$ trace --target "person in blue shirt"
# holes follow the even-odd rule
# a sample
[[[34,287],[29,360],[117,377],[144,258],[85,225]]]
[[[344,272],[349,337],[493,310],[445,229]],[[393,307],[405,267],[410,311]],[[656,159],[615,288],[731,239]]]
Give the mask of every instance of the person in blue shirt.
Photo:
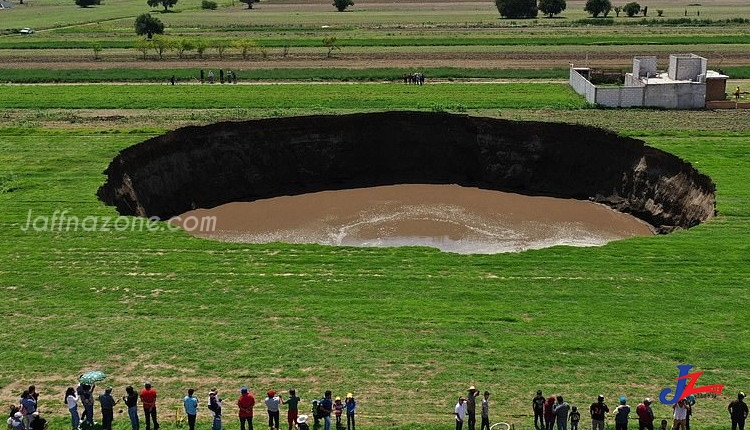
[[[615,410],[615,424],[616,430],[627,430],[628,422],[628,417],[631,410],[630,406],[627,404],[627,400],[625,396],[620,396],[620,404]]]
[[[188,420],[189,430],[195,430],[195,424],[196,420],[198,403],[198,399],[194,395],[194,389],[188,389],[187,396],[183,398],[184,409]]]
[[[347,430],[355,430],[355,418],[356,402],[354,398],[352,393],[347,393],[346,397],[345,402],[347,417]]]
[[[319,408],[321,412],[321,416],[324,420],[324,430],[331,430],[331,419],[330,415],[333,408],[332,398],[331,400],[332,395],[331,390],[326,390],[324,396],[319,405]]]

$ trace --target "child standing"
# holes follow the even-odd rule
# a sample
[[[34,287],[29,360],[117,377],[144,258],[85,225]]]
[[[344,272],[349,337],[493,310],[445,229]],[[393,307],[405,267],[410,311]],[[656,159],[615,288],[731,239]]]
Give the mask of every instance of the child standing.
[[[340,397],[336,397],[333,406],[334,413],[336,420],[336,427],[338,429],[342,429],[341,418],[344,407],[344,405],[343,405]]]
[[[314,419],[314,428],[317,428],[316,429],[320,427],[320,418],[321,418],[319,410],[319,400],[317,399],[313,399],[312,402],[311,413]]]
[[[571,412],[569,416],[570,418],[571,430],[578,430],[578,424],[580,420],[580,414],[578,411],[576,406],[572,406]]]

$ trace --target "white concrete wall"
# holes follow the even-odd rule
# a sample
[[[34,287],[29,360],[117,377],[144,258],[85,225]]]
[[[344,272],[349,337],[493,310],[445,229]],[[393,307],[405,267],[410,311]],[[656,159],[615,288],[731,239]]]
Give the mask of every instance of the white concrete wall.
[[[570,84],[576,93],[580,94],[586,98],[587,102],[591,103],[595,103],[596,91],[596,87],[575,69],[571,67],[570,72]],[[586,68],[581,70],[587,70]]]
[[[644,87],[596,87],[596,104],[607,107],[638,107],[643,105]]]
[[[659,107],[669,109],[700,109],[705,107],[705,84],[687,83],[674,83],[670,84],[648,85],[645,87],[643,105],[651,107]]]
[[[668,72],[669,77],[674,80],[695,80],[700,75],[706,72],[705,68],[706,64],[705,59],[701,57],[690,54],[688,55],[670,55],[670,60]]]
[[[654,56],[646,56],[642,57],[634,57],[633,62],[633,75],[636,77],[642,77],[655,76],[657,73],[657,58]]]

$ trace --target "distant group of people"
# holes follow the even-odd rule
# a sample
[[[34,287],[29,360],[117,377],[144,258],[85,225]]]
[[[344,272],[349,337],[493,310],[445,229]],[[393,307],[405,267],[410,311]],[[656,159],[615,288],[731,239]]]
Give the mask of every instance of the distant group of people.
[[[404,84],[408,84],[423,85],[425,81],[425,78],[424,74],[420,72],[416,72],[416,73],[407,74],[403,74],[402,76],[403,82]]]
[[[331,430],[331,414],[336,416],[336,430],[343,430],[342,415],[346,413],[347,421],[346,430],[355,430],[355,422],[356,402],[352,393],[348,393],[344,403],[339,396],[334,401],[330,390],[325,392],[323,398],[312,400],[311,414],[314,419],[314,428],[319,428],[323,420],[324,430]],[[288,397],[284,398],[273,390],[267,392],[264,401],[268,418],[268,430],[281,430],[279,419],[281,405],[286,405],[288,430],[309,430],[308,415],[299,413],[301,398],[290,388]],[[160,430],[157,415],[157,393],[150,382],[145,382],[144,387],[138,394],[132,386],[125,387],[126,394],[121,399],[127,407],[132,430],[140,430],[138,404],[140,400],[147,430]],[[94,393],[95,385],[79,384],[76,388],[70,387],[66,390],[64,402],[68,407],[71,417],[72,430],[80,430],[84,424],[90,430],[94,425]],[[236,405],[241,430],[253,430],[253,419],[256,400],[246,387],[242,387]],[[121,401],[112,396],[113,387],[108,387],[97,397],[101,407],[102,421],[102,430],[112,430],[114,406]],[[211,414],[212,430],[222,430],[223,406],[224,402],[220,396],[217,388],[209,390],[206,407]],[[191,388],[183,399],[183,407],[187,419],[189,430],[194,430],[200,403],[195,394],[195,390]],[[24,427],[11,430],[44,430],[44,428]],[[79,415],[79,402],[83,404],[83,413]]]
[[[554,430],[556,422],[558,430],[567,430],[567,423],[570,422],[570,430],[577,430],[580,419],[580,413],[575,405],[571,407],[561,396],[544,397],[540,389],[532,400],[532,407],[534,414],[534,425],[537,430]],[[673,419],[672,430],[690,430],[690,417],[697,398],[693,395],[689,395],[673,405]],[[745,392],[740,392],[737,398],[729,404],[728,409],[732,422],[732,430],[744,430],[744,424],[748,414],[748,407],[744,402]],[[604,430],[604,424],[606,416],[610,411],[609,407],[604,401],[604,395],[599,395],[596,402],[591,403],[589,410],[593,430]],[[639,430],[654,430],[654,421],[655,417],[651,406],[654,400],[647,397],[635,409],[638,420]],[[627,430],[631,408],[627,403],[627,396],[620,396],[618,406],[611,412],[614,414],[615,430]],[[668,420],[662,420],[660,430],[668,430]]]
[[[231,70],[227,70],[226,75],[226,83],[237,84],[237,74]],[[207,80],[209,84],[215,83],[215,75],[213,71],[209,69],[207,76]],[[225,81],[225,73],[223,69],[219,69],[219,83],[224,85]],[[206,74],[202,68],[200,71],[200,83],[202,84],[206,82]]]
[[[473,385],[468,388],[467,396],[460,396],[457,403],[454,408],[454,412],[456,423],[456,430],[463,430],[463,422],[467,421],[468,425],[468,430],[475,430],[476,418],[476,398],[480,395],[480,391]],[[483,399],[481,401],[481,430],[490,430],[489,417],[489,400],[490,392],[485,390]]]

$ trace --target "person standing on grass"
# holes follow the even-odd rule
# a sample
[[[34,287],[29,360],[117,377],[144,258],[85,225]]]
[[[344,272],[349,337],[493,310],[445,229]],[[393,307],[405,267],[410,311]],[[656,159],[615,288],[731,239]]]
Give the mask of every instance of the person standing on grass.
[[[597,402],[591,404],[590,409],[590,414],[592,422],[592,430],[604,430],[604,422],[606,414],[609,410],[608,406],[604,402],[604,396],[600,394],[597,399]]]
[[[332,394],[330,390],[324,392],[324,397],[319,404],[319,409],[321,417],[324,421],[324,430],[331,430],[331,419],[330,415],[333,408],[332,400],[331,398]]]
[[[532,407],[534,414],[534,425],[537,430],[545,430],[546,426],[544,416],[544,406],[546,401],[542,393],[542,390],[537,390],[536,396],[532,400]]]
[[[744,392],[739,392],[737,398],[730,403],[727,408],[730,414],[732,426],[732,430],[737,430],[739,426],[739,430],[744,430],[745,421],[748,415],[748,405],[744,402],[745,394]]]
[[[636,409],[636,413],[638,417],[639,423],[639,430],[654,430],[653,424],[654,418],[654,414],[652,408],[651,409],[652,399],[650,398],[645,398],[642,403],[639,404]]]
[[[20,400],[21,411],[23,415],[23,419],[25,428],[29,428],[30,425],[34,418],[33,414],[37,409],[37,404],[36,400],[27,389],[22,394]]]
[[[481,405],[481,421],[480,430],[490,430],[489,417],[489,407],[488,400],[490,392],[485,390]]]
[[[620,405],[614,410],[615,416],[615,424],[616,430],[627,430],[628,424],[629,413],[632,411],[629,405],[627,405],[627,399],[625,396],[621,396],[619,400],[620,400]]]
[[[209,402],[208,409],[213,413],[212,430],[222,430],[222,424],[221,420],[222,410],[222,404],[217,391],[211,391],[209,394]]]
[[[558,430],[567,430],[568,412],[569,414],[570,407],[568,403],[564,401],[563,397],[558,395],[556,398],[556,403],[553,408],[553,412],[554,412]]]
[[[287,417],[288,422],[289,430],[293,430],[298,416],[298,407],[300,399],[296,394],[295,389],[290,389],[288,399],[282,401],[282,403],[286,404],[288,408]]]
[[[107,387],[104,393],[99,396],[98,401],[99,399],[102,415],[102,430],[112,430],[112,425],[114,414],[114,407],[117,403],[117,399],[116,401],[111,394],[112,392],[112,387]]]
[[[354,398],[352,393],[347,393],[345,401],[346,408],[347,414],[347,430],[355,430],[355,422],[356,402]]]
[[[85,422],[90,428],[94,426],[95,423],[93,418],[94,402],[93,392],[95,385],[94,386],[86,384],[82,384],[82,392],[80,397],[84,408]]]
[[[546,430],[554,430],[555,419],[554,404],[555,406],[556,396],[550,396],[545,403],[544,410],[544,414],[546,426]]]
[[[686,399],[682,399],[678,401],[678,403],[673,405],[674,412],[673,416],[674,420],[673,425],[673,430],[685,430],[685,422],[687,415],[689,406],[685,400]]]
[[[78,411],[78,405],[79,397],[76,391],[73,387],[68,387],[66,391],[65,396],[64,402],[67,406],[69,410],[71,417],[72,430],[78,430],[80,423],[80,419]]]
[[[688,406],[685,425],[685,430],[690,430],[690,420],[694,410],[694,406],[696,403],[696,399],[695,395],[691,394],[692,395],[688,395],[685,399]]]
[[[466,403],[466,407],[468,418],[468,430],[475,430],[476,416],[475,414],[476,410],[476,399],[479,395],[479,391],[473,385],[468,388]]]
[[[239,410],[238,414],[241,430],[246,430],[246,422],[248,425],[247,430],[253,430],[253,410],[255,402],[254,396],[250,393],[246,387],[242,387],[240,391],[240,396],[237,402],[237,405]]]
[[[570,416],[569,414],[570,420],[570,430],[578,430],[578,426],[580,419],[580,412],[578,411],[576,406],[572,406]]]
[[[146,424],[146,430],[151,430],[151,421],[153,421],[153,426],[154,430],[159,430],[159,425],[157,419],[157,412],[156,405],[157,393],[155,389],[153,389],[150,382],[146,381],[144,384],[144,388],[140,393],[140,398],[144,412]]]
[[[268,425],[270,430],[279,430],[279,409],[280,405],[283,401],[280,396],[276,395],[275,390],[269,390],[266,397],[265,402],[264,400],[267,409],[268,419]]]
[[[128,414],[130,419],[131,425],[131,430],[139,430],[139,426],[140,426],[137,407],[138,395],[132,386],[126,386],[126,396],[123,396],[123,400],[128,409]]]
[[[454,408],[454,412],[456,423],[456,430],[462,430],[463,426],[466,416],[466,406],[464,397],[460,396],[457,403]]]
[[[195,426],[197,415],[198,403],[198,399],[194,395],[194,389],[190,388],[187,392],[187,396],[183,400],[183,404],[189,427],[189,430],[195,430]]]

